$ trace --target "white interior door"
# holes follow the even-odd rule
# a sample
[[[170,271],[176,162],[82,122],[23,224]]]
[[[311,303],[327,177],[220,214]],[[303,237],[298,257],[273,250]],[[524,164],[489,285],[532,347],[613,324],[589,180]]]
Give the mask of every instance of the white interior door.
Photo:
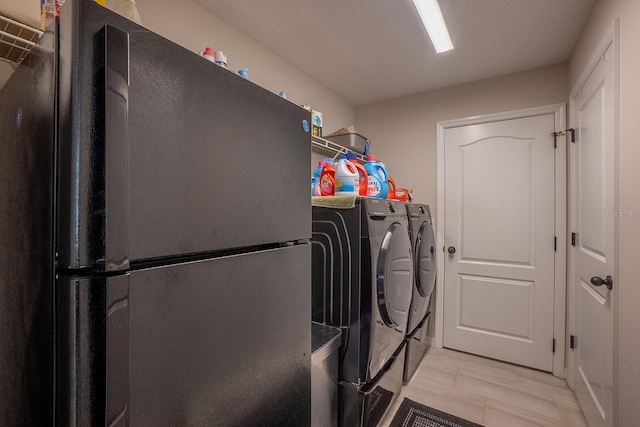
[[[549,371],[553,368],[555,249],[555,153],[552,134],[555,128],[555,114],[544,114],[533,116],[445,129],[444,140],[444,259],[444,346],[450,348]]]
[[[571,124],[576,130],[576,142],[571,145],[571,162],[572,166],[571,191],[573,195],[571,230],[576,232],[575,246],[572,250],[570,270],[573,320],[572,334],[575,338],[571,367],[574,389],[590,426],[613,426],[613,294],[615,290],[614,259],[614,222],[616,217],[614,192],[615,185],[614,72],[613,47],[610,43],[578,93],[571,96]],[[613,291],[607,287],[599,278],[612,280]]]

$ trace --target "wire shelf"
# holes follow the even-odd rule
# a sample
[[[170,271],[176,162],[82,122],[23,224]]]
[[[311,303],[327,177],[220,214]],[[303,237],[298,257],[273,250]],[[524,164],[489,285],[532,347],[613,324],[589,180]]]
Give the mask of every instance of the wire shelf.
[[[316,136],[312,136],[312,149],[317,152],[319,151],[321,152],[330,153],[334,159],[343,154],[351,153],[355,154],[357,159],[361,162],[366,162],[366,158],[361,154],[342,146],[325,139]]]
[[[34,28],[17,21],[1,13],[0,14],[0,60],[14,64],[19,64],[27,55],[31,49],[36,44],[43,32]]]

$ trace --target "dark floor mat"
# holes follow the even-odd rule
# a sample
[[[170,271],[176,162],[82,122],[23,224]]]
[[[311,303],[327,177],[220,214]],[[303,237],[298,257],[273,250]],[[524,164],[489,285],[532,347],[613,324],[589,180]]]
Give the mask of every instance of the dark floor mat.
[[[480,425],[415,402],[405,398],[398,409],[389,427],[483,427]]]
[[[377,386],[368,397],[369,410],[368,417],[365,423],[366,426],[376,426],[380,421],[390,404],[394,395],[394,393],[379,386]]]

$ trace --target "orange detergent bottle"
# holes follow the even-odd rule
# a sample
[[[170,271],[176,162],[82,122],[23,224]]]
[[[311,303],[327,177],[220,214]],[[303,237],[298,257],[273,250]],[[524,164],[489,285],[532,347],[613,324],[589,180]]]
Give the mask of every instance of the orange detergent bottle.
[[[336,167],[328,163],[325,163],[322,169],[320,176],[318,185],[319,189],[319,195],[324,196],[330,196],[334,195],[335,191],[335,177]]]
[[[396,198],[396,192],[397,188],[395,182],[390,176],[388,179],[388,192],[387,199],[391,200],[395,200]]]

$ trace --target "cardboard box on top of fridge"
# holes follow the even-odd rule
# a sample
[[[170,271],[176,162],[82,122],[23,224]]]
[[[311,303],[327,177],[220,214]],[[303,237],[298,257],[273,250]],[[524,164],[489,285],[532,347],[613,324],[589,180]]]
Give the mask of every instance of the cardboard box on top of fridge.
[[[357,133],[352,125],[346,128],[342,128],[324,137],[326,139],[361,154],[365,154],[369,151],[368,146],[370,146],[370,141],[365,137]]]

